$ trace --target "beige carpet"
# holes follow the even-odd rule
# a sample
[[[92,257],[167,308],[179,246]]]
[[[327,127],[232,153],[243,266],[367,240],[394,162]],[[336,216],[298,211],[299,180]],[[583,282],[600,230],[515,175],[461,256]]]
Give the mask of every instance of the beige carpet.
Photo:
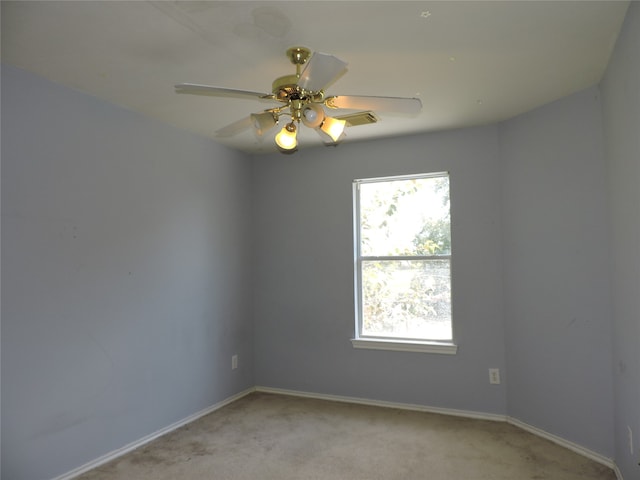
[[[197,480],[413,480],[615,480],[615,474],[608,468],[506,423],[477,420],[401,410],[260,393],[254,393],[130,453],[79,477],[83,480]]]

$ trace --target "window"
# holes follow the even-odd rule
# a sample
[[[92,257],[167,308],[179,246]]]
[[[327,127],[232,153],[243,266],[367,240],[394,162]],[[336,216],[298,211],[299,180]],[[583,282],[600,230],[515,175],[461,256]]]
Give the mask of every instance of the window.
[[[354,181],[354,202],[356,322],[356,336],[352,341],[355,347],[445,353],[456,353],[453,337],[451,310],[451,254],[449,177],[447,173],[430,174],[358,180]]]

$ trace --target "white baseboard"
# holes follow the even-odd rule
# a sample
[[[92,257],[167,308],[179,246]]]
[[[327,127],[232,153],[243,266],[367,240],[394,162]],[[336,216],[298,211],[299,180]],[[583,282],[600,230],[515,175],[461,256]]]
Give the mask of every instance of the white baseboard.
[[[196,420],[225,406],[255,391],[254,386],[237,394],[227,398],[213,405],[191,415],[168,426],[115,450],[108,453],[79,467],[53,479],[54,480],[70,480],[86,472],[115,459],[144,445],[168,433]]]
[[[589,449],[538,428],[512,417],[508,417],[507,420],[510,424],[541,437],[581,455],[595,461],[612,469],[615,470],[615,464],[613,460]]]
[[[615,473],[617,480],[624,480],[623,476],[618,467],[614,461],[614,465],[613,469]]]
[[[353,397],[330,395],[267,387],[256,386],[254,390],[261,392],[327,400],[409,410],[457,416],[468,418],[506,422],[531,433],[597,462],[614,470],[619,480],[623,479],[613,460],[591,450],[521,421],[515,418],[504,415],[462,410],[393,402],[379,401]]]
[[[270,393],[301,397],[342,402],[407,410],[441,414],[469,418],[496,421],[506,421],[506,416],[504,415],[437,407],[432,407],[421,405],[365,399],[365,398],[323,394],[267,387],[257,386],[254,389],[259,392]]]

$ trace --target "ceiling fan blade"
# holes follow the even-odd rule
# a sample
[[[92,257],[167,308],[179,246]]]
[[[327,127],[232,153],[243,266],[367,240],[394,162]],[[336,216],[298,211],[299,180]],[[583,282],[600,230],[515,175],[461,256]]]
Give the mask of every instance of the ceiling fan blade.
[[[242,119],[232,123],[220,129],[215,132],[215,136],[220,137],[230,137],[242,132],[252,127],[253,123],[251,117],[246,117]]]
[[[328,108],[384,111],[400,113],[413,114],[419,113],[422,108],[422,103],[420,99],[416,98],[394,97],[366,96],[352,96],[333,96],[326,99],[325,104]]]
[[[366,111],[362,112],[358,112],[334,117],[334,118],[346,121],[346,127],[350,127],[362,125],[369,125],[375,123],[379,121],[378,117],[371,111]]]
[[[347,71],[347,63],[332,55],[316,52],[312,56],[301,73],[298,83],[298,85],[304,89],[317,92],[324,89],[329,85],[334,82]]]
[[[185,83],[175,85],[175,92],[181,94],[187,94],[213,96],[242,98],[245,99],[249,98],[261,100],[275,100],[275,96],[272,94],[267,94],[258,92],[234,89],[213,86]]]

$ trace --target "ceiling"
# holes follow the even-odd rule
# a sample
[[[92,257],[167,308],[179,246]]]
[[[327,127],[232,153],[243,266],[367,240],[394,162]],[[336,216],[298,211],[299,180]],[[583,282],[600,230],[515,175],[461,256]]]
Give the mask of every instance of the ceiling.
[[[629,3],[618,1],[442,1],[436,2],[404,1],[226,1],[92,1],[70,2],[2,1],[2,61],[41,75],[46,78],[183,129],[190,130],[242,151],[257,153],[275,152],[274,129],[261,138],[250,130],[229,138],[214,137],[215,130],[269,107],[255,100],[174,94],[174,84],[186,82],[270,93],[273,79],[296,72],[284,51],[298,45],[334,55],[348,63],[348,72],[326,90],[328,95],[376,95],[420,98],[424,107],[419,115],[378,113],[379,123],[347,128],[345,143],[372,138],[488,124],[499,122],[598,83],[603,75]],[[303,127],[299,136],[301,149],[323,144],[315,132]]]

